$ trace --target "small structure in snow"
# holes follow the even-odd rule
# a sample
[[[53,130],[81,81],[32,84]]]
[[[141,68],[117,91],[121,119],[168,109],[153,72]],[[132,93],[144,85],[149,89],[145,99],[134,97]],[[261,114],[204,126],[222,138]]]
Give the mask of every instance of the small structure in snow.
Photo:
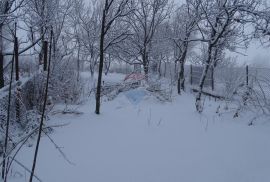
[[[142,80],[146,79],[145,78],[145,75],[141,73],[141,63],[139,62],[134,62],[133,65],[134,66],[133,71],[132,73],[127,75],[124,79],[124,82],[132,83],[134,85],[140,85]]]
[[[124,79],[125,82],[139,82],[145,79],[145,75],[141,73],[130,73],[132,74],[128,74]]]

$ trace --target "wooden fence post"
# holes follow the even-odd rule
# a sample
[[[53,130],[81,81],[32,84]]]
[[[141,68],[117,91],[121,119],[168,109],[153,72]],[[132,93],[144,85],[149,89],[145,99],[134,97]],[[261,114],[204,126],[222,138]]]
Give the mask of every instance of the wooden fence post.
[[[249,68],[247,64],[246,69],[246,86],[250,85],[249,84]]]
[[[211,72],[211,83],[212,91],[214,91],[214,67],[212,67]]]
[[[190,68],[190,84],[193,85],[193,68],[191,63]]]

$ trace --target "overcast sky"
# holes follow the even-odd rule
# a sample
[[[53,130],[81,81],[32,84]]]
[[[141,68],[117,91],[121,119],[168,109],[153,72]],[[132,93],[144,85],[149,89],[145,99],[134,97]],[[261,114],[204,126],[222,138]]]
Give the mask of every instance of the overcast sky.
[[[251,46],[245,51],[243,52],[248,55],[246,56],[237,55],[240,62],[246,63],[247,64],[255,65],[259,67],[266,67],[264,66],[270,67],[270,47],[264,47],[258,42],[253,42],[249,45]]]

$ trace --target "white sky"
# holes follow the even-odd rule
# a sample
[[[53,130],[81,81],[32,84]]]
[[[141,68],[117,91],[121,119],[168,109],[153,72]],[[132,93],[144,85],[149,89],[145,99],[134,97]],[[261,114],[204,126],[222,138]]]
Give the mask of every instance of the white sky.
[[[245,51],[242,52],[248,56],[237,55],[239,62],[240,62],[248,64],[255,65],[259,67],[270,67],[270,47],[264,47],[257,41],[255,41],[251,43],[249,48]]]

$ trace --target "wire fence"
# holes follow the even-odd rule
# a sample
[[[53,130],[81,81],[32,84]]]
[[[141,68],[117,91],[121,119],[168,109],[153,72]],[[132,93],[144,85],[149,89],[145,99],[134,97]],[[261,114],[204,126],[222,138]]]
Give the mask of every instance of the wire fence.
[[[240,88],[247,87],[251,89],[256,92],[260,92],[264,94],[264,97],[270,98],[270,68],[262,68],[247,66],[243,67],[218,67],[214,69],[209,69],[204,86],[204,88],[213,91],[219,95],[221,95],[227,98],[231,98]],[[203,67],[198,66],[194,66],[190,65],[192,66],[186,67],[186,78],[189,78],[190,85],[194,86],[198,86],[200,80],[202,76],[203,71]]]
[[[204,89],[226,98],[231,99],[240,88],[247,87],[252,88],[255,92],[259,92],[261,93],[259,97],[263,98],[266,97],[270,98],[270,68],[261,68],[249,66],[241,67],[235,67],[217,67],[214,69],[210,68],[207,74],[204,85]],[[204,68],[203,66],[195,65],[185,65],[185,83],[187,86],[196,87],[199,85],[203,72]],[[162,63],[159,69],[149,69],[150,73],[156,73],[163,77],[174,80],[175,84],[178,77],[179,69],[179,65],[172,62],[168,62],[166,63]],[[113,72],[128,74],[136,69],[131,66],[133,65],[118,65],[113,67]]]
[[[227,99],[235,99],[235,96],[241,99],[241,97],[247,97],[251,98],[250,101],[255,102],[256,107],[263,108],[263,112],[268,112],[270,116],[270,68],[261,68],[248,66],[244,67],[235,67],[217,67],[214,69],[209,69],[204,86],[204,91],[208,91],[212,93]],[[175,85],[177,82],[180,65],[173,62],[161,63],[160,67],[149,68],[149,72],[155,74],[159,74],[160,78],[164,77],[171,80],[170,83]],[[185,80],[186,88],[191,87],[191,88],[198,87],[205,67],[196,65],[185,65]],[[15,121],[19,119],[23,121],[26,116],[25,113],[25,106],[29,105],[28,101],[32,98],[31,94],[23,94],[21,99],[13,99],[11,108],[12,112],[11,120]],[[2,89],[0,93],[0,131],[1,129],[1,125],[6,117],[7,105],[7,101],[8,97],[7,92]],[[113,64],[111,68],[110,72],[122,73],[123,74],[129,74],[135,71],[139,67],[127,64]],[[32,87],[25,85],[22,90],[30,89],[29,93],[32,93]],[[14,91],[12,98],[17,98],[17,94]],[[267,111],[265,110],[265,106],[269,106]],[[245,95],[248,91],[250,95]],[[18,113],[16,108],[20,108]],[[141,71],[143,74],[143,70],[141,66]],[[25,104],[21,104],[22,101]],[[20,101],[18,105],[18,101]]]

